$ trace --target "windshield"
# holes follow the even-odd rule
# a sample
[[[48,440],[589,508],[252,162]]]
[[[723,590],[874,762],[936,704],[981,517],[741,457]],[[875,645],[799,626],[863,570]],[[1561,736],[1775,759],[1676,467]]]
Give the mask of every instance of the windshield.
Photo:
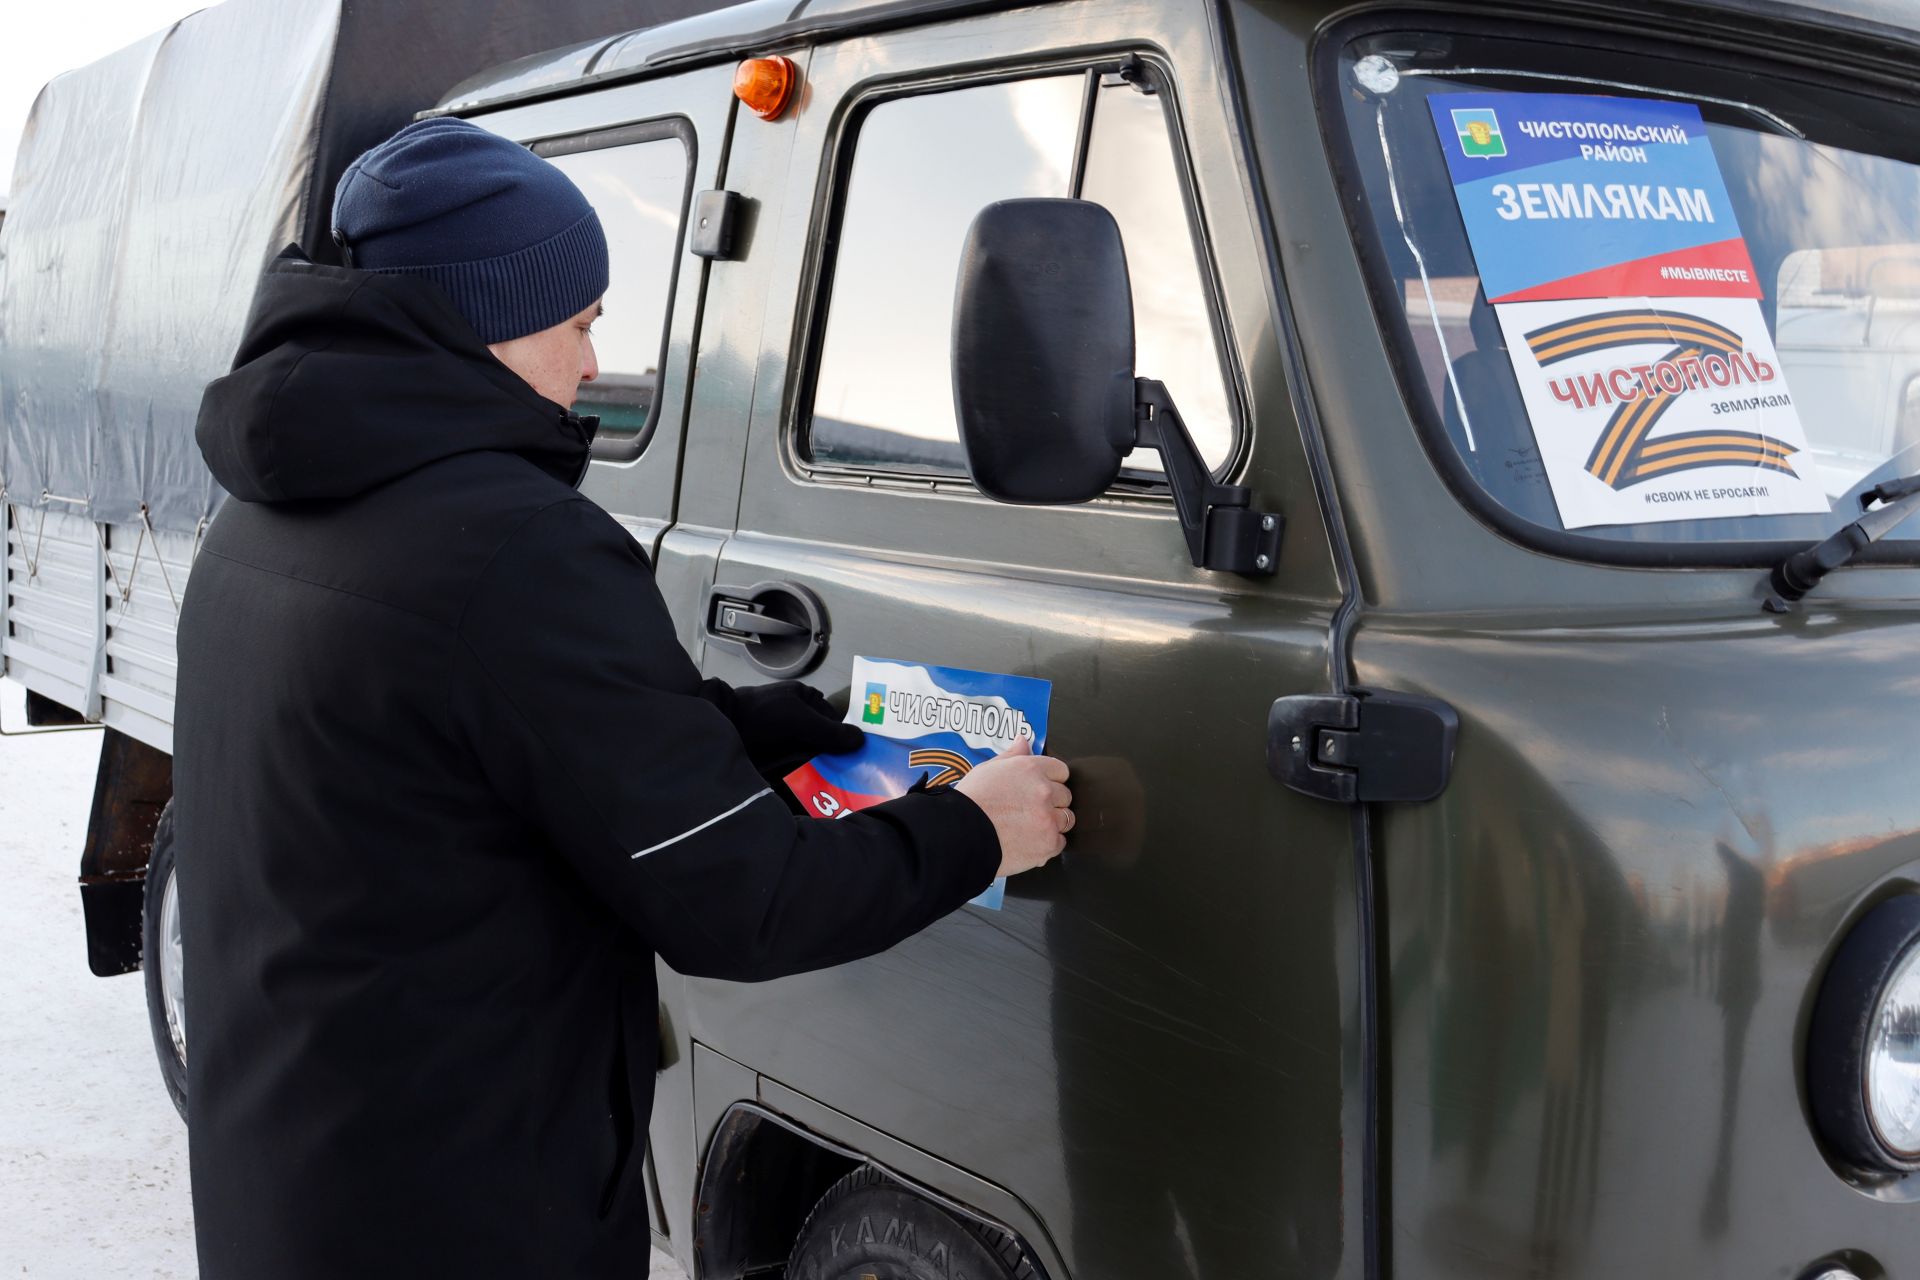
[[[1350,42],[1338,62],[1340,100],[1364,205],[1357,227],[1400,368],[1438,459],[1471,498],[1548,533],[1639,543],[1803,542],[1819,539],[1861,514],[1856,495],[1879,481],[1920,469],[1920,168],[1897,155],[1916,134],[1885,105],[1659,57],[1508,38],[1392,33]],[[1894,536],[1920,537],[1912,521]]]

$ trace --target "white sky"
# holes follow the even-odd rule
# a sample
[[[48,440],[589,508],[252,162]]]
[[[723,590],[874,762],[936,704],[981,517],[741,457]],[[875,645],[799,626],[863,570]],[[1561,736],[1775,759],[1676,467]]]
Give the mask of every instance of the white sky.
[[[0,198],[10,191],[15,152],[31,106],[41,87],[57,74],[89,63],[210,4],[210,0],[0,0]]]

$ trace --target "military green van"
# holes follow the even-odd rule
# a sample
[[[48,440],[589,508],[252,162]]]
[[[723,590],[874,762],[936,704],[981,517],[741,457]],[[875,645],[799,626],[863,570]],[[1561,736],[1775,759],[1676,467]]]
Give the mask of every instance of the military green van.
[[[1050,750],[1073,765],[1079,822],[1063,858],[877,959],[759,986],[661,976],[663,1054],[644,1159],[621,1193],[648,1197],[658,1240],[697,1277],[1127,1280],[1263,1277],[1900,1277],[1920,1266],[1920,690],[1920,367],[1904,360],[1920,298],[1920,26],[1887,0],[1385,4],[761,0],[517,62],[460,86],[440,106],[551,156],[598,205],[616,264],[592,402],[606,419],[585,488],[647,547],[685,643],[707,673],[741,684],[789,670],[844,698],[854,656],[879,654],[1052,681]],[[32,504],[9,520],[9,597],[20,596]],[[788,83],[784,102],[758,98],[756,71]]]

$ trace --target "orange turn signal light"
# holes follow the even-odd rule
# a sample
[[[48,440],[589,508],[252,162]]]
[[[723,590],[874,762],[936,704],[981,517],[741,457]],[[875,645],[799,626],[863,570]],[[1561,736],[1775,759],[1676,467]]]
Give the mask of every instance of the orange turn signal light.
[[[799,73],[796,64],[785,56],[776,56],[748,59],[739,65],[734,82],[734,91],[737,98],[762,119],[769,120],[777,118],[790,102],[799,81]]]

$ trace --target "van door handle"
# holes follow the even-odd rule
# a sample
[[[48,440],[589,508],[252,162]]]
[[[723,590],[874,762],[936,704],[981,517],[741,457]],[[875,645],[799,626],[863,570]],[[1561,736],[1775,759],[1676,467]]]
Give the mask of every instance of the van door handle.
[[[756,638],[773,638],[808,634],[804,625],[773,617],[758,611],[762,605],[726,600],[716,601],[716,614],[712,630],[716,636],[751,643]]]
[[[813,667],[824,653],[829,638],[826,613],[817,596],[807,588],[793,583],[770,582],[747,587],[715,586],[709,593],[705,622],[706,632],[714,641],[740,646],[749,660],[762,671],[781,677],[799,676]]]

